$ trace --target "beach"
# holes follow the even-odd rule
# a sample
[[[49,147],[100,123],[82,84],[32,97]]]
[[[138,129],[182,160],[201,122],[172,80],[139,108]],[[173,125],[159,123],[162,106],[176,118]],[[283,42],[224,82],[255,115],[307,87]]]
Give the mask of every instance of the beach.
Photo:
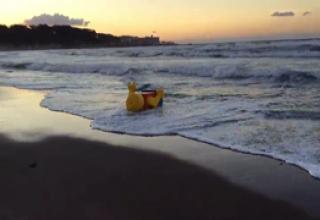
[[[66,132],[74,133],[73,126],[84,128],[91,127],[96,130],[106,131],[110,138],[115,133],[127,135],[124,141],[128,140],[128,135],[143,136],[168,136],[182,137],[241,152],[272,157],[300,167],[308,171],[312,176],[320,178],[320,141],[320,111],[319,62],[320,52],[314,49],[320,45],[320,39],[300,39],[282,41],[241,42],[217,44],[179,45],[164,47],[145,47],[43,50],[0,52],[0,85],[44,91],[46,95],[38,100],[41,106],[51,110],[64,112],[89,119],[82,122],[83,126],[78,126],[78,122],[65,124],[63,119],[55,122],[62,124],[55,129],[51,126],[43,126],[53,132],[61,133],[61,127],[71,128]],[[136,82],[138,90],[142,88],[150,90],[165,88],[165,100],[162,108],[135,114],[128,113],[124,107],[128,91],[127,84],[132,81]],[[48,117],[44,116],[38,123],[43,120],[48,122]],[[130,138],[130,144],[137,139]],[[89,137],[97,135],[90,132]],[[27,118],[18,122],[26,122]],[[37,109],[31,109],[41,114]],[[141,142],[150,142],[145,139]],[[66,120],[76,120],[72,118]]]
[[[320,217],[319,205],[320,197],[320,182],[301,169],[278,160],[221,149],[214,146],[175,136],[151,137],[140,137],[108,133],[90,129],[90,120],[63,113],[50,111],[39,106],[46,93],[4,87],[0,87],[0,134],[0,167],[1,171],[0,202],[0,219],[310,219]]]

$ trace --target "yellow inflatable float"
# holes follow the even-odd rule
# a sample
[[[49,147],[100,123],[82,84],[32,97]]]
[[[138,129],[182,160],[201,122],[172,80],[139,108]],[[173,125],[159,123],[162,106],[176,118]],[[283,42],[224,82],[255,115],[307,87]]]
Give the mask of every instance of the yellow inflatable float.
[[[164,95],[164,91],[162,88],[155,90],[144,90],[140,92],[142,93],[137,93],[136,84],[135,82],[130,82],[128,85],[128,89],[129,91],[128,96],[126,102],[126,107],[128,111],[132,112],[136,112],[151,109],[153,109],[162,105]]]

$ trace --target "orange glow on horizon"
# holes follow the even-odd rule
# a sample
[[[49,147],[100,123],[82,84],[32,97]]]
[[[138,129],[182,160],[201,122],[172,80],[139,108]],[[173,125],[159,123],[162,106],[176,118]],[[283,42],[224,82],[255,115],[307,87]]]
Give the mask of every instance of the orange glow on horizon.
[[[165,0],[155,0],[151,2],[147,0],[91,0],[90,2],[83,0],[78,0],[77,3],[71,0],[56,1],[50,0],[3,0],[0,16],[0,21],[6,25],[10,25],[16,23],[23,23],[24,20],[43,13],[58,13],[69,16],[73,18],[83,18],[91,22],[88,27],[100,32],[122,35],[126,34],[142,36],[150,35],[155,31],[162,40],[185,41],[207,41],[226,38],[243,38],[268,37],[285,35],[289,35],[293,37],[302,35],[311,36],[320,36],[320,6],[318,0],[308,0],[308,2],[303,2],[299,0],[284,0],[280,2],[276,0],[272,0],[264,2],[257,2],[253,0],[244,0],[240,1],[228,0],[200,0],[196,2],[189,0],[177,0],[173,1]],[[271,14],[276,11],[294,11],[295,17],[272,17]],[[311,11],[311,14],[307,16],[301,16],[306,11]]]

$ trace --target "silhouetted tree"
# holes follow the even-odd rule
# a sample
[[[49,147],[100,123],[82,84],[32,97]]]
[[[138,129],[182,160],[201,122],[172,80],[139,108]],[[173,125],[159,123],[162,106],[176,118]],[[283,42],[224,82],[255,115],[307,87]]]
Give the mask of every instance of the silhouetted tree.
[[[103,44],[107,46],[120,46],[121,44],[120,37],[117,37],[110,34],[104,34],[101,33],[97,34],[97,40],[99,44]]]
[[[151,38],[144,38],[132,37],[133,40],[131,45],[127,43],[125,45],[119,36],[118,37],[108,34],[97,33],[93,30],[89,29],[83,29],[77,28],[70,26],[50,26],[43,24],[45,25],[30,26],[30,27],[23,25],[13,25],[9,27],[5,25],[0,25],[0,44],[3,46],[7,46],[15,48],[21,48],[28,47],[26,48],[41,47],[41,46],[48,47],[61,47],[68,48],[98,46],[124,46],[153,45],[158,41],[154,41],[151,43],[150,39],[155,40]]]
[[[0,25],[0,43],[8,43],[9,41],[9,35],[8,37],[9,30],[7,26],[5,25]]]
[[[21,25],[11,25],[9,29],[9,35],[11,42],[15,45],[24,45],[28,44],[33,43],[31,38],[31,34],[30,30],[27,26]]]
[[[54,37],[53,33],[52,28],[47,25],[40,25],[36,26],[31,26],[32,34],[32,38],[33,38],[35,43],[40,45],[43,44],[52,44],[54,41]]]

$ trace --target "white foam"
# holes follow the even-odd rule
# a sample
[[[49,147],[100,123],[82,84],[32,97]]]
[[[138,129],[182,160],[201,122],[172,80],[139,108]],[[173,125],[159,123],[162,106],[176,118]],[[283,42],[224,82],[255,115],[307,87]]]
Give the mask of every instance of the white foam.
[[[320,125],[318,121],[292,120],[287,120],[283,121],[259,119],[261,120],[255,120],[241,121],[237,123],[214,127],[204,130],[191,130],[181,133],[181,135],[187,137],[209,143],[217,145],[224,148],[232,149],[254,154],[265,155],[280,159],[292,164],[295,164],[309,171],[310,174],[319,178],[320,170],[320,143],[319,139],[320,135]]]

